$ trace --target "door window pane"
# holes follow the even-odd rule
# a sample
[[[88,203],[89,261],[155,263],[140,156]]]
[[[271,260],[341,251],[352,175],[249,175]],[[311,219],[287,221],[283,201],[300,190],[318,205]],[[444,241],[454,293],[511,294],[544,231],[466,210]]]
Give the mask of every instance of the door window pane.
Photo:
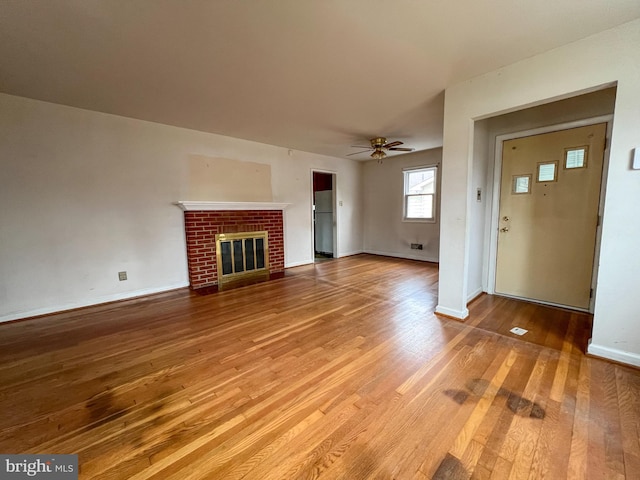
[[[512,194],[526,194],[530,193],[531,175],[517,175],[513,177],[513,183]]]
[[[586,167],[586,163],[587,147],[578,147],[580,148],[568,149],[565,150],[565,169],[571,169],[582,168]]]
[[[538,163],[538,169],[537,182],[552,182],[556,181],[557,162],[552,162]]]

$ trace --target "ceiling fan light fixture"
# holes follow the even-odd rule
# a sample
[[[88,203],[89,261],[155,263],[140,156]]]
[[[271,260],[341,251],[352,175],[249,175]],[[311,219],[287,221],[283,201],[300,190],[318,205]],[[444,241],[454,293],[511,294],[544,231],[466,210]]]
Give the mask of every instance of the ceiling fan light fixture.
[[[375,150],[371,155],[371,157],[377,160],[378,160],[382,159],[386,157],[386,153],[384,151],[380,150]]]

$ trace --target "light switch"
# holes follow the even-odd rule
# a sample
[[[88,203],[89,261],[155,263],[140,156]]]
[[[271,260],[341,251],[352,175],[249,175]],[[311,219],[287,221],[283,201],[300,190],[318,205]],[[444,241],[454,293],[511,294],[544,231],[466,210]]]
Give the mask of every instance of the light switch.
[[[636,147],[634,150],[633,161],[632,168],[638,170],[640,169],[640,147]]]

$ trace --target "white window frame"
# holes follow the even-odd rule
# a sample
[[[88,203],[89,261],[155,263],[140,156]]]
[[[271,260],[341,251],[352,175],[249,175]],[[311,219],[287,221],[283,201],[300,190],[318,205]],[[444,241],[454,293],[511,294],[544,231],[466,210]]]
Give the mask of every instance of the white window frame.
[[[434,223],[437,221],[437,204],[438,182],[438,165],[429,165],[427,166],[423,166],[407,168],[403,169],[403,222]],[[432,206],[433,204],[432,217],[428,218],[424,217],[407,217],[407,206],[408,198],[413,195],[407,193],[408,185],[408,177],[410,173],[414,173],[418,171],[427,171],[430,170],[434,172],[434,192],[430,194],[420,194],[420,196],[433,196]]]

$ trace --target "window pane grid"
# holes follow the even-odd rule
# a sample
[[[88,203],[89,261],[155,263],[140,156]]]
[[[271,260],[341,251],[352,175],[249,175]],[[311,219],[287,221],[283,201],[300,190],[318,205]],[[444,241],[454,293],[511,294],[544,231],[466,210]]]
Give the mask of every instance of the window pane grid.
[[[426,171],[415,171],[407,172],[405,186],[406,184],[405,193],[408,194],[431,194],[435,193],[435,171],[431,170]]]
[[[429,219],[433,217],[433,194],[425,194],[423,195],[408,195],[406,209],[407,211],[406,218],[414,218]]]

